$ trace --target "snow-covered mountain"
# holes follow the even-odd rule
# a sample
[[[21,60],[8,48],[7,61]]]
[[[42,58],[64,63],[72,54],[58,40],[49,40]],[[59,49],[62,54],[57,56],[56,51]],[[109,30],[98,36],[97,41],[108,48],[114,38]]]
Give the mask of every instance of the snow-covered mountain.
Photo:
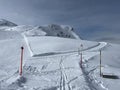
[[[0,33],[0,68],[0,90],[119,90],[120,86],[120,80],[118,79],[111,79],[100,77],[99,72],[100,67],[99,64],[100,52],[98,51],[102,50],[102,73],[105,74],[116,75],[120,78],[120,71],[119,73],[120,68],[119,64],[120,60],[120,55],[119,51],[120,49],[120,45],[108,43],[106,42],[98,42],[92,41],[82,40],[75,34],[73,30],[74,29],[69,26],[59,25],[51,24],[53,25],[39,26],[28,26],[24,25],[20,26],[15,26],[13,27],[9,26],[8,28],[4,29],[1,28]],[[23,71],[22,76],[19,75],[21,50],[21,46],[25,47],[24,48],[23,57],[24,55],[23,62]],[[82,65],[81,63],[81,59],[82,58]],[[82,57],[81,57],[81,53],[82,53]]]
[[[59,25],[53,24],[44,26],[40,26],[24,25],[18,25],[18,26],[15,24],[11,22],[4,19],[1,19],[0,22],[0,32],[1,30],[0,35],[0,39],[1,39],[5,38],[4,39],[8,37],[8,38],[12,37],[10,38],[16,38],[15,34],[15,32],[17,36],[19,36],[18,32],[22,34],[23,33],[27,36],[53,36],[66,38],[79,39],[81,38],[74,32],[74,31],[72,27],[65,25]]]
[[[17,26],[17,24],[16,24],[4,19],[0,19],[0,27],[3,26]]]
[[[23,33],[28,36],[54,36],[67,38],[80,39],[78,35],[74,32],[73,28],[69,26],[62,25],[50,24],[52,25],[44,26],[28,26],[24,25],[11,28],[7,29],[9,31],[18,31]]]

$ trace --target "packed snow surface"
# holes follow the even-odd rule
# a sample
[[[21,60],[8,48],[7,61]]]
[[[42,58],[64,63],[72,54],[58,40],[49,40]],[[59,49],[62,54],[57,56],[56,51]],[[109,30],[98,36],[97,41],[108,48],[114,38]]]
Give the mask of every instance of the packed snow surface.
[[[109,74],[116,75],[120,78],[120,74],[119,72],[120,68],[119,64],[120,60],[120,45],[112,44],[104,42],[95,42],[91,41],[81,40],[77,38],[75,33],[74,34],[69,32],[71,36],[71,38],[62,36],[62,37],[51,34],[51,31],[48,33],[48,26],[43,26],[42,28],[38,29],[38,27],[28,26],[18,26],[16,27],[8,28],[1,31],[0,32],[0,48],[1,46],[0,53],[0,90],[119,90],[120,86],[120,80],[118,79],[113,79],[100,77],[99,73],[100,65],[99,67],[100,51],[101,49],[102,53],[102,73],[105,74]],[[20,60],[21,54],[21,46],[23,46],[24,47],[23,70],[22,76],[19,75]],[[56,30],[62,30],[59,28],[63,28],[70,31],[70,27],[66,28],[66,26],[57,26],[57,27],[53,25],[54,26],[49,26],[51,29],[51,27],[55,29]],[[81,65],[81,52],[82,54],[82,61],[83,63]],[[65,31],[64,33],[68,33],[68,32]],[[43,27],[44,27],[45,30],[43,30]]]

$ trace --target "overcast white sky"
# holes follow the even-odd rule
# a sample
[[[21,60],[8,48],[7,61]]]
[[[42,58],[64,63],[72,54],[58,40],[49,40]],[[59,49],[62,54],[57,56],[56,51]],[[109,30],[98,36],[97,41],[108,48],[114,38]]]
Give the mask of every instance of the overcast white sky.
[[[64,24],[73,26],[79,34],[86,38],[90,37],[92,38],[95,36],[100,36],[99,33],[102,33],[104,37],[105,36],[109,35],[112,36],[116,36],[116,32],[119,35],[118,33],[120,33],[120,0],[0,0],[0,18],[3,18],[11,21],[18,24],[33,25],[40,25],[56,23],[57,24]]]

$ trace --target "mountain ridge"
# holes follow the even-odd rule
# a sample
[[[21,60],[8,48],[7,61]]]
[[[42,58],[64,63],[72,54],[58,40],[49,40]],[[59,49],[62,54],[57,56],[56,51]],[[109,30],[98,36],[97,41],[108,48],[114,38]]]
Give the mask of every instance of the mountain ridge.
[[[18,25],[14,23],[5,19],[0,19],[0,26],[16,26]]]

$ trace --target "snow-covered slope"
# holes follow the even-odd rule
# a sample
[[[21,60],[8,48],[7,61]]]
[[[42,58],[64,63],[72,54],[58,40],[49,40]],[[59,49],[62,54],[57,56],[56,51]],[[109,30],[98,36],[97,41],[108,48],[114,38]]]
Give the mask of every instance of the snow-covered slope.
[[[119,90],[120,86],[120,81],[119,79],[113,80],[115,79],[111,79],[100,77],[99,72],[99,50],[102,50],[102,70],[103,74],[107,73],[111,74],[111,73],[120,77],[120,73],[118,72],[120,69],[119,63],[120,61],[120,55],[119,51],[120,49],[120,45],[112,44],[104,42],[96,42],[84,40],[80,40],[76,34],[70,28],[70,27],[56,25],[51,26],[47,25],[49,26],[40,26],[42,27],[34,26],[22,26],[10,27],[1,31],[0,32],[0,48],[1,46],[0,53],[0,90]],[[25,47],[24,48],[23,69],[23,73],[21,77],[19,74],[20,58],[21,50],[21,46]],[[82,54],[82,66],[81,63],[81,52]],[[56,37],[57,35],[55,34],[60,34],[61,36]],[[64,35],[70,35],[70,38]]]
[[[0,68],[1,73],[0,76],[0,85],[1,85],[0,89],[4,90],[8,90],[12,89],[15,90],[19,89],[24,90],[34,90],[38,88],[40,88],[38,90],[48,89],[52,89],[54,90],[59,89],[57,90],[65,88],[67,90],[70,88],[74,90],[78,89],[82,89],[86,88],[89,90],[89,88],[87,85],[87,83],[82,75],[82,72],[79,67],[79,58],[78,53],[76,57],[76,54],[68,53],[67,52],[64,56],[64,52],[74,50],[75,50],[80,46],[76,44],[78,44],[84,43],[82,44],[88,47],[83,47],[85,48],[93,46],[97,44],[98,43],[78,40],[61,38],[55,37],[43,36],[45,37],[37,37],[33,36],[35,37],[26,37],[30,40],[31,38],[31,41],[27,41],[32,44],[33,44],[32,48],[34,49],[36,47],[35,52],[38,48],[38,50],[43,49],[43,50],[42,50],[36,53],[44,53],[44,51],[47,52],[51,51],[49,47],[45,47],[47,48],[45,49],[44,45],[48,44],[53,45],[52,50],[52,51],[56,51],[58,54],[60,49],[61,54],[54,55],[49,57],[50,56],[45,55],[44,57],[42,56],[31,57],[29,54],[29,49],[28,51],[29,46],[26,45],[26,41],[24,41],[24,38],[21,38],[19,37],[15,39],[9,40],[1,40],[0,43],[1,48],[2,46],[0,53],[1,58],[2,58],[0,62],[1,67]],[[19,68],[20,54],[20,47],[23,45],[25,49],[24,56],[24,60],[23,65],[24,69],[23,73],[24,77],[21,81],[21,79],[19,76],[19,71],[18,73]],[[48,42],[48,40],[52,41],[52,43]],[[35,45],[34,43],[34,39],[36,43]],[[72,43],[70,42],[74,42],[74,46]],[[39,44],[44,43],[41,45]],[[82,85],[82,86],[79,85],[83,84]],[[57,42],[60,41],[59,43]],[[86,44],[88,43],[89,45]],[[70,73],[72,72],[73,74]],[[11,52],[12,50],[12,54]],[[4,52],[4,56],[3,54]]]
[[[85,52],[83,57],[84,57],[86,63],[84,65],[84,72],[88,79],[92,81],[93,84],[97,84],[94,87],[97,85],[101,87],[105,90],[119,90],[120,86],[120,80],[119,82],[120,75],[120,71],[119,73],[120,67],[120,55],[119,51],[120,49],[120,45],[114,44],[106,44],[108,45],[103,48],[102,49],[102,74],[105,75],[110,75],[110,78],[109,76],[106,78],[100,77],[100,53],[98,49],[98,51],[92,52],[91,53]],[[114,74],[116,78],[112,78],[111,74],[112,75],[114,76]],[[88,59],[89,55],[90,57],[92,54],[93,56]]]

